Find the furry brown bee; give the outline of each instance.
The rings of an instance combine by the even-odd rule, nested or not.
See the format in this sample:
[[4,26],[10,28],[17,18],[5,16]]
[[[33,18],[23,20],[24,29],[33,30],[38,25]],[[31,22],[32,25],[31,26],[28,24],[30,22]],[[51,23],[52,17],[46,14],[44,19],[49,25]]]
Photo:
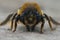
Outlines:
[[[17,10],[17,12],[13,14],[13,13],[8,15],[8,18],[7,16],[6,20],[3,21],[0,25],[4,25],[5,24],[10,20],[11,20],[11,29],[9,30],[12,30],[13,28],[13,22],[15,26],[14,25],[14,29],[13,32],[17,31],[16,30],[18,21],[19,21],[25,25],[27,29],[27,31],[30,31],[30,28],[32,32],[33,31],[35,27],[38,23],[42,22],[40,30],[40,33],[43,33],[43,29],[45,21],[44,19],[46,19],[48,22],[51,29],[52,31],[53,29],[51,23],[52,22],[54,24],[60,25],[60,23],[56,22],[51,16],[47,16],[41,9],[39,5],[36,3],[25,3],[24,6],[23,4],[21,8]],[[14,21],[15,19],[15,23]]]

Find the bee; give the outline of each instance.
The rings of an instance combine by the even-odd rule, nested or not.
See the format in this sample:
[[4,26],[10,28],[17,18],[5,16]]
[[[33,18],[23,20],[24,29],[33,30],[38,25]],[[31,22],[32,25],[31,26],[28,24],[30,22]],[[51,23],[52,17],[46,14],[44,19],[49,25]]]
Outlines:
[[13,32],[15,32],[17,27],[17,23],[20,21],[22,23],[26,26],[27,31],[34,31],[36,25],[41,22],[42,24],[41,23],[40,33],[43,33],[43,29],[45,21],[44,19],[46,19],[48,22],[51,30],[53,30],[51,22],[54,24],[59,25],[60,25],[60,23],[56,22],[51,16],[49,16],[42,11],[40,7],[37,3],[32,3],[26,2],[28,3],[25,3],[18,9],[16,13],[12,14],[14,13],[8,15],[8,16],[4,21],[0,23],[0,26],[5,24],[8,23],[9,19],[11,22],[11,28],[8,30],[12,30],[13,28],[13,22],[14,24],[14,28]]

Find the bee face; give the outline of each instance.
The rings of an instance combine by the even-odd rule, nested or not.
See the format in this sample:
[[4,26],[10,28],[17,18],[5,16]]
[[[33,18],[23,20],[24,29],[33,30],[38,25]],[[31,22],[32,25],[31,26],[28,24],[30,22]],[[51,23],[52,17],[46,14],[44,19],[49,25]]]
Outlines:
[[33,24],[36,19],[36,15],[34,11],[37,11],[33,8],[27,8],[29,9],[24,11],[26,11],[25,16],[26,20],[28,23],[29,25],[29,23],[32,24]]
[[34,16],[32,15],[30,15],[29,20],[32,21]]
[[29,23],[33,23],[35,19],[35,15],[32,13],[31,13],[27,15],[26,19],[28,22]]

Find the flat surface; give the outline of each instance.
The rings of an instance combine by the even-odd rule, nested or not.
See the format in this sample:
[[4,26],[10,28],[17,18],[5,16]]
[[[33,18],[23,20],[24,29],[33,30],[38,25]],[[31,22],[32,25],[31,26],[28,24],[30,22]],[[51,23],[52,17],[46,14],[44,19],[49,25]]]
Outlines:
[[[16,32],[13,33],[13,32],[6,29],[10,28],[10,24],[5,24],[7,25],[0,26],[0,40],[60,40],[60,26],[54,25],[53,23],[53,28],[57,28],[55,29],[57,30],[51,31],[49,26],[47,22],[47,20],[44,26],[44,31],[43,29],[44,33],[45,34],[41,34],[39,33],[40,29],[40,24],[37,25],[34,32],[27,32],[25,26],[20,23],[17,28]],[[21,8],[21,6],[24,2],[28,2],[29,1],[29,2],[34,1],[38,3],[40,4],[38,5],[42,5],[43,9],[44,12],[48,15],[53,17],[56,21],[60,22],[60,10],[59,6],[60,8],[59,2],[60,4],[60,0],[41,0],[43,1],[37,0],[30,0],[31,1],[28,0],[24,1],[26,0],[0,0],[0,22],[2,22],[10,13],[15,12],[20,6]]]

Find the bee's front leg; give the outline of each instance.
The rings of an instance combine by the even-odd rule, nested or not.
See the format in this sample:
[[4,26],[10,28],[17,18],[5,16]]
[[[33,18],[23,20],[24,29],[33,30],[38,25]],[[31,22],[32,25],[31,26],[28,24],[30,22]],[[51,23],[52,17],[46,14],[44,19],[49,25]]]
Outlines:
[[[15,20],[13,32],[15,32],[17,27],[17,20]],[[11,26],[11,28],[12,28],[12,27]]]
[[12,30],[13,28],[13,23],[15,18],[17,14],[18,13],[15,13],[12,18],[11,21],[11,28],[7,30]]
[[24,23],[26,26],[27,31],[30,31],[30,26],[27,24],[29,24],[25,18],[24,22],[25,21]]
[[44,14],[46,19],[47,19],[51,30],[53,30],[50,18],[45,14]]
[[43,29],[45,21],[43,19],[42,22],[40,30],[41,35],[43,33]]
[[[15,32],[17,27],[17,23],[20,18],[18,17],[20,16],[17,16],[14,23],[14,27],[13,32]],[[12,25],[11,24],[11,26],[12,26]]]
[[11,25],[10,29],[7,30],[12,30],[13,28],[13,20],[11,20]]
[[26,28],[29,33],[30,30],[30,26],[28,25],[26,25]]

